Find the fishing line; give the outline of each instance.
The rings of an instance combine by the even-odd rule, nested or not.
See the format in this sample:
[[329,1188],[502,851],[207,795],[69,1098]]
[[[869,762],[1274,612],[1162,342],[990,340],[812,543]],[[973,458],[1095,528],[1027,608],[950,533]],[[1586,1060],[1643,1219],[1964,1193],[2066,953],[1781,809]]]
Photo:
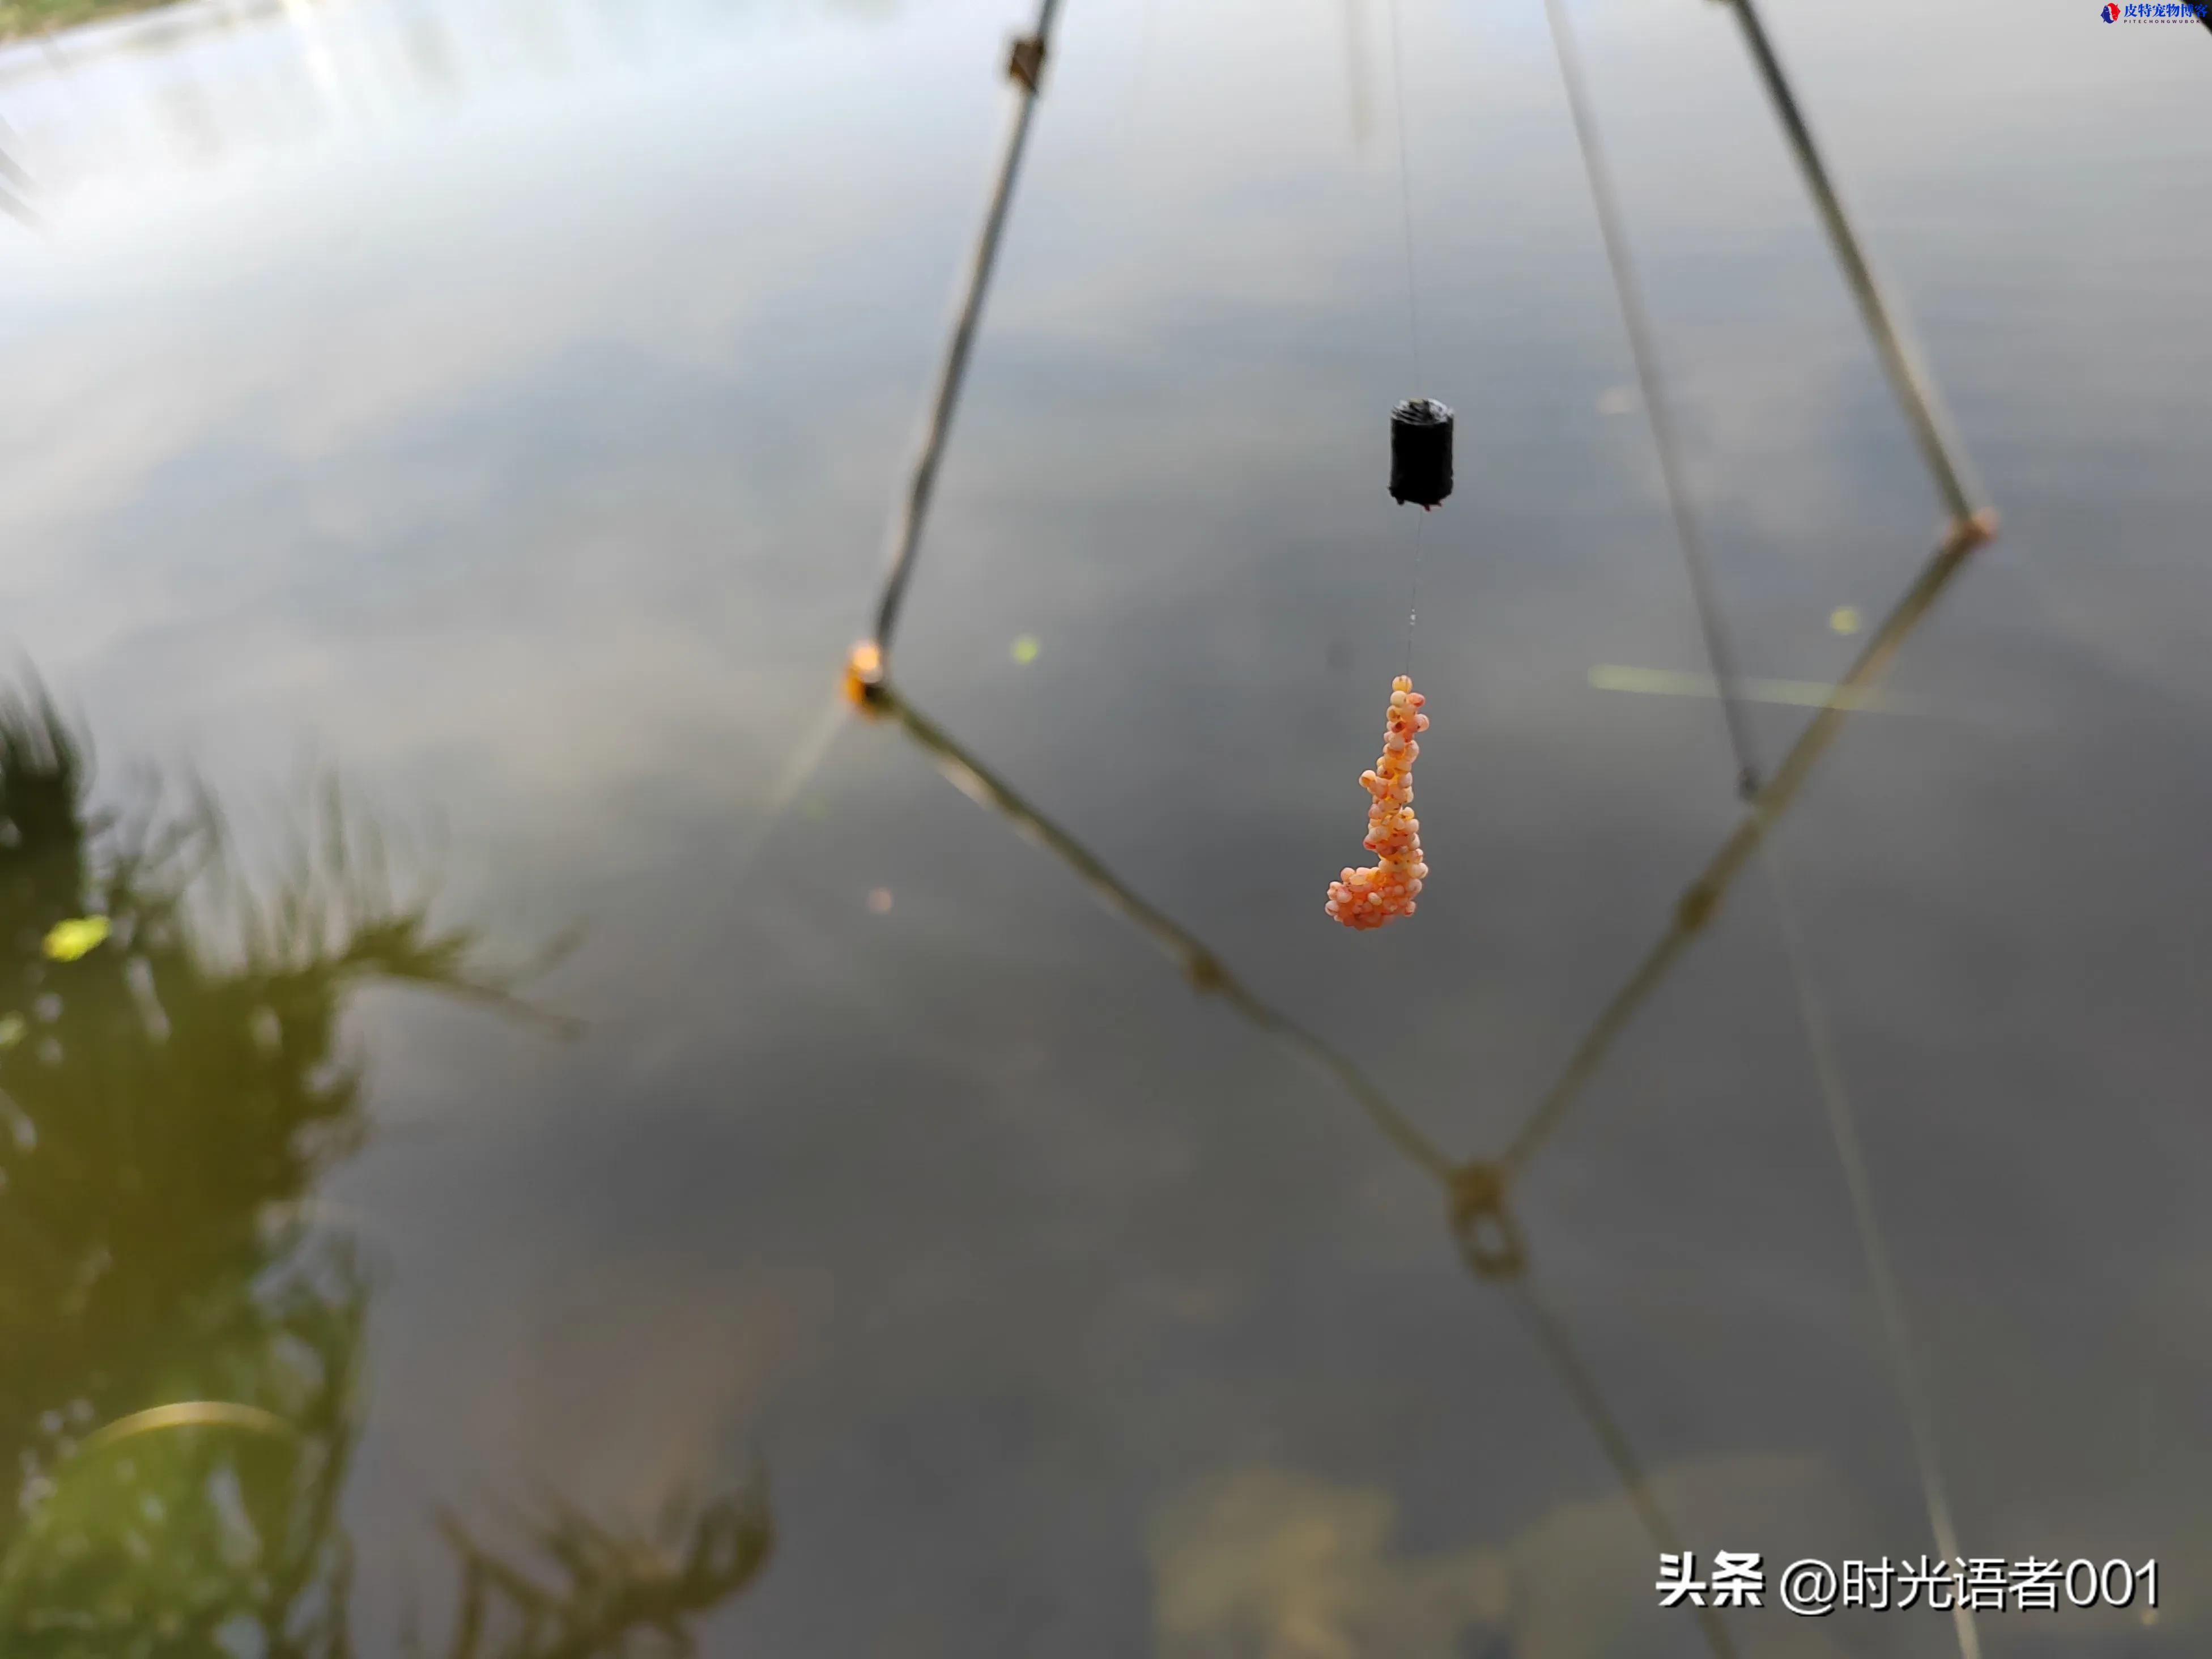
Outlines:
[[1147,84],[1152,55],[1158,0],[1143,0],[1127,103],[1125,107],[1121,138],[1127,147]]
[[1407,297],[1411,364],[1417,383],[1419,380],[1423,366],[1415,272],[1416,266],[1408,159],[1408,126],[1399,14],[1399,0],[1387,0],[1391,51],[1394,104],[1395,114],[1399,176]]
[[1737,764],[1739,793],[1747,799],[1757,791],[1761,775],[1731,646],[1703,535],[1691,503],[1670,407],[1663,392],[1662,372],[1611,175],[1596,126],[1572,27],[1561,0],[1543,0],[1569,110],[1623,320],[1660,469],[1662,485],[1687,570],[1704,643],[1720,691],[1729,742]]
[[[1409,354],[1414,384],[1424,385],[1425,355],[1422,347],[1417,286],[1415,244],[1411,200],[1407,106],[1402,58],[1400,0],[1387,0],[1407,304]],[[1413,668],[1419,585],[1424,541],[1419,525],[1413,528],[1406,650],[1407,672],[1410,676]]]
[[1425,534],[1421,524],[1417,522],[1412,533],[1413,544],[1406,650],[1406,668],[1409,677],[1413,672],[1419,589]]
[[[1829,1127],[1837,1151],[1898,1393],[1902,1402],[1930,1528],[1939,1551],[1947,1561],[1962,1556],[1941,1470],[1933,1408],[1914,1358],[1904,1301],[1876,1213],[1863,1149],[1826,1008],[1813,980],[1808,951],[1777,856],[1770,845],[1762,845],[1759,860],[1769,880],[1798,1009]],[[1954,1632],[1962,1659],[1979,1659],[1978,1632],[1962,1597],[1953,1603]]]
[[1363,0],[1340,0],[1340,9],[1346,29],[1346,62],[1350,131],[1355,149],[1364,155],[1372,131],[1371,83],[1368,72],[1365,40],[1363,27],[1364,15]]
[[[1565,1326],[1525,1279],[1504,1287],[1507,1301],[1528,1329],[1564,1389],[1581,1413],[1620,1481],[1632,1508],[1660,1554],[1681,1554],[1686,1550],[1619,1421],[1611,1412],[1587,1364],[1570,1340]],[[1694,1615],[1716,1659],[1735,1659],[1735,1646],[1717,1610],[1700,1604]]]
[[[1413,913],[1428,872],[1413,805],[1412,766],[1420,752],[1417,736],[1431,724],[1411,674],[1422,543],[1416,529],[1410,559],[1405,672],[1393,676],[1382,754],[1359,781],[1369,799],[1364,848],[1377,857],[1376,864],[1358,870],[1346,865],[1330,885],[1325,913],[1346,927],[1366,932]],[[1401,505],[1419,505],[1425,515],[1452,494],[1452,410],[1432,398],[1418,395],[1398,403],[1391,409],[1389,495]],[[1401,219],[1404,240],[1409,355],[1417,377],[1423,365],[1408,157],[1409,137],[1398,0],[1388,0]]]

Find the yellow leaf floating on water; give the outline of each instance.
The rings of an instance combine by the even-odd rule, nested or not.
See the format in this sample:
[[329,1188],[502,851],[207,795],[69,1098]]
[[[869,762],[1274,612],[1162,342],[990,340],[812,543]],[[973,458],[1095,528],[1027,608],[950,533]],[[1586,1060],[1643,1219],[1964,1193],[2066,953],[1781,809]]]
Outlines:
[[72,962],[81,958],[102,944],[108,937],[112,927],[108,918],[96,915],[67,920],[55,925],[44,938],[44,951],[48,958],[59,962]]

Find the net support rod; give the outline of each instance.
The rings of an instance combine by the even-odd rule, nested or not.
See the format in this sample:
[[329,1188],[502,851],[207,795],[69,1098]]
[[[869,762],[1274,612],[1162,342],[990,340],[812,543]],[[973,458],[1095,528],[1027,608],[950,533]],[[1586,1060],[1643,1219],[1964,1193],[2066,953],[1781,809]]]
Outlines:
[[911,474],[890,532],[890,562],[874,623],[873,639],[887,667],[898,617],[933,496],[937,476],[953,421],[1030,130],[1059,0],[1040,0],[1034,31],[1013,43],[1007,71],[1015,88],[1014,105],[997,173]]
[[1598,1071],[1614,1041],[1660,983],[1674,960],[1705,927],[1747,861],[1791,804],[1854,710],[1885,673],[1898,651],[1933,606],[1973,550],[1995,535],[1995,515],[1987,512],[1954,523],[1917,576],[1750,802],[1736,828],[1678,902],[1672,923],[1573,1051],[1565,1067],[1509,1145],[1499,1162],[1510,1176],[1516,1176],[1556,1133],[1583,1087]]
[[1198,990],[1218,994],[1242,1016],[1341,1087],[1396,1151],[1439,1183],[1449,1186],[1456,1166],[1358,1065],[1319,1036],[1260,999],[1233,974],[1210,947],[1136,893],[1077,840],[1032,806],[937,725],[916,710],[887,680],[870,686],[865,704],[871,713],[892,718],[962,793],[1001,817],[1020,836],[1059,858],[1108,909],[1136,927],[1181,967],[1186,977]]
[[1840,264],[1948,514],[1954,520],[1967,520],[1978,511],[1966,465],[1931,380],[1883,292],[1761,20],[1755,0],[1729,0],[1754,62]]
[[[1099,859],[1029,804],[939,726],[908,703],[888,681],[877,680],[867,686],[864,704],[871,714],[894,720],[963,793],[1006,821],[1018,833],[1065,862],[1104,906],[1152,939],[1197,988],[1219,994],[1247,1019],[1336,1081],[1360,1105],[1372,1123],[1408,1160],[1449,1187],[1455,1167],[1358,1067],[1333,1047],[1253,994],[1202,941],[1127,888]],[[1623,1486],[1632,1507],[1657,1549],[1679,1553],[1684,1547],[1632,1447],[1564,1326],[1517,1268],[1499,1284]],[[1717,1612],[1699,1609],[1698,1621],[1714,1659],[1736,1659],[1732,1638]]]

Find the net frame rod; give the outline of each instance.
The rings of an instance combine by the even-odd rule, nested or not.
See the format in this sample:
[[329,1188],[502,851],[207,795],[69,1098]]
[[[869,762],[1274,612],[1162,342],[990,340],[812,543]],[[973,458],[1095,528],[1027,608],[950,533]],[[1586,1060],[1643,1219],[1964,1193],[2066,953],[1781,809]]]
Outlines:
[[889,563],[875,613],[872,639],[887,670],[894,636],[933,500],[939,467],[949,440],[1030,137],[1060,0],[1040,0],[1033,30],[1015,41],[1007,70],[1016,92],[1000,159],[938,375],[916,455],[889,532]]

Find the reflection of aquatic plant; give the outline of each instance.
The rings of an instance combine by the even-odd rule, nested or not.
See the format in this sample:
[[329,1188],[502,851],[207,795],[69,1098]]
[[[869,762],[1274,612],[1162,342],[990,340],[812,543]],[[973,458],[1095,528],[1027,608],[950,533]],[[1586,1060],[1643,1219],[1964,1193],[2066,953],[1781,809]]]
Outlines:
[[[207,801],[124,815],[92,810],[85,748],[36,692],[0,699],[0,1467],[13,1472],[15,1503],[0,1507],[0,1651],[43,1659],[144,1659],[231,1650],[304,1658],[344,1656],[350,1547],[334,1516],[357,1434],[353,1401],[370,1288],[350,1242],[308,1223],[313,1184],[364,1138],[363,1060],[340,1046],[339,1018],[358,988],[401,983],[517,1009],[518,975],[490,971],[475,932],[432,926],[428,896],[398,897],[381,841],[327,791],[286,873],[270,889],[241,880]],[[665,1625],[749,1578],[766,1547],[716,1509],[678,1567],[616,1595],[640,1556],[577,1551],[594,1533],[574,1516],[547,1534],[571,1582],[600,1647],[455,1646],[459,1659],[623,1650],[618,1614],[633,1608]],[[494,1558],[470,1547],[460,1565],[472,1583]]]
[[167,0],[0,0],[0,40],[43,31],[70,27],[94,20],[153,8]]
[[[342,1601],[345,1561],[327,1516],[351,1442],[345,1405],[360,1339],[367,1290],[348,1246],[267,1221],[360,1138],[359,1068],[336,1054],[334,1032],[343,994],[390,957],[404,974],[433,960],[391,950],[403,910],[368,908],[361,934],[304,951],[246,904],[235,953],[209,951],[185,912],[187,891],[222,856],[212,816],[204,809],[131,823],[88,810],[85,752],[41,697],[0,702],[0,1104],[11,1132],[0,1145],[0,1455],[19,1480],[15,1516],[0,1516],[0,1626],[40,1653],[178,1651],[241,1618],[274,1633],[310,1619],[303,1601]],[[88,1430],[178,1400],[215,1400],[264,1409],[290,1430],[281,1437],[192,1426],[81,1451]],[[49,945],[57,928],[88,915],[106,919],[106,936],[71,960]],[[270,907],[271,918],[307,915],[306,888],[289,883]],[[337,1651],[336,1635],[296,1650]]]
[[[685,1624],[744,1587],[764,1565],[773,1544],[774,1528],[765,1495],[758,1489],[708,1506],[687,1522],[680,1510],[671,1508],[657,1540],[609,1532],[569,1506],[556,1505],[526,1528],[534,1553],[559,1575],[552,1585],[484,1547],[450,1517],[443,1528],[462,1565],[461,1598],[447,1659],[586,1659],[593,1655],[684,1654],[692,1651]],[[410,1659],[424,1651],[410,1643]]]

